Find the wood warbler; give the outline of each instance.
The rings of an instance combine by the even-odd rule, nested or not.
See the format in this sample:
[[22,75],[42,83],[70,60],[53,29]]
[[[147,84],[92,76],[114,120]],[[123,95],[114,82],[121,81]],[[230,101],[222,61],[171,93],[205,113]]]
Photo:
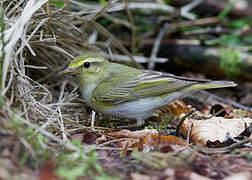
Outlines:
[[231,81],[213,81],[205,79],[197,79],[175,76],[171,74],[154,71],[142,70],[137,69],[116,63],[109,62],[106,58],[96,53],[86,53],[77,57],[76,57],[62,73],[67,73],[74,74],[78,78],[79,88],[86,103],[94,110],[110,116],[124,118],[136,119],[138,125],[142,125],[144,121],[143,120],[151,116],[153,111],[154,110],[174,101],[176,99],[184,96],[198,90],[215,88],[232,87],[236,86],[237,84]]

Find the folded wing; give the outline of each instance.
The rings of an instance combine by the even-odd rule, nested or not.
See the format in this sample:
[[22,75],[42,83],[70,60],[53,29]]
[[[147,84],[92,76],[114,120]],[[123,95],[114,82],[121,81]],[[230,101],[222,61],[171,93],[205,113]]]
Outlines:
[[[204,82],[209,82],[209,80],[197,80],[189,78],[178,77],[171,74],[152,71],[141,71],[139,70],[138,76],[131,77],[129,78],[130,75],[127,72],[118,74],[118,80],[113,78],[115,80],[111,81],[111,78],[108,78],[99,84],[99,87],[95,89],[94,94],[92,98],[94,101],[109,104],[118,104],[129,101],[136,100],[142,98],[153,96],[157,96],[176,91],[197,83]],[[101,88],[105,86],[107,88]]]

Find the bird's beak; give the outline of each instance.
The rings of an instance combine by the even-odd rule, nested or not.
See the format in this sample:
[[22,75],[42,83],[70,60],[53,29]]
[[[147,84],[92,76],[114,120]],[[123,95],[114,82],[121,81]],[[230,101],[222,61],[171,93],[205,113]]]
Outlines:
[[69,67],[65,69],[61,71],[60,70],[60,74],[74,74],[75,72],[76,71],[72,68]]

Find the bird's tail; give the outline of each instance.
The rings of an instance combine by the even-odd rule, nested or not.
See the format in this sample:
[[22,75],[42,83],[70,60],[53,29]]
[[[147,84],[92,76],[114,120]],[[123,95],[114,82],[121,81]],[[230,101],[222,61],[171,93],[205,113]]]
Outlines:
[[195,84],[189,87],[190,90],[195,90],[208,89],[221,88],[230,87],[234,87],[238,85],[232,81],[210,81],[210,82]]

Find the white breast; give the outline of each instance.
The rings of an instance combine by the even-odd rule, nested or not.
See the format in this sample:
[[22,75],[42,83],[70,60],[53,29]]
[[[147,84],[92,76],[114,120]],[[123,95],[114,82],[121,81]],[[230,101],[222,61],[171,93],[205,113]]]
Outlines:
[[93,92],[97,85],[95,84],[90,84],[87,86],[80,86],[80,91],[81,89],[82,96],[85,102],[90,106],[92,106],[91,99],[90,101],[91,95],[92,91]]

